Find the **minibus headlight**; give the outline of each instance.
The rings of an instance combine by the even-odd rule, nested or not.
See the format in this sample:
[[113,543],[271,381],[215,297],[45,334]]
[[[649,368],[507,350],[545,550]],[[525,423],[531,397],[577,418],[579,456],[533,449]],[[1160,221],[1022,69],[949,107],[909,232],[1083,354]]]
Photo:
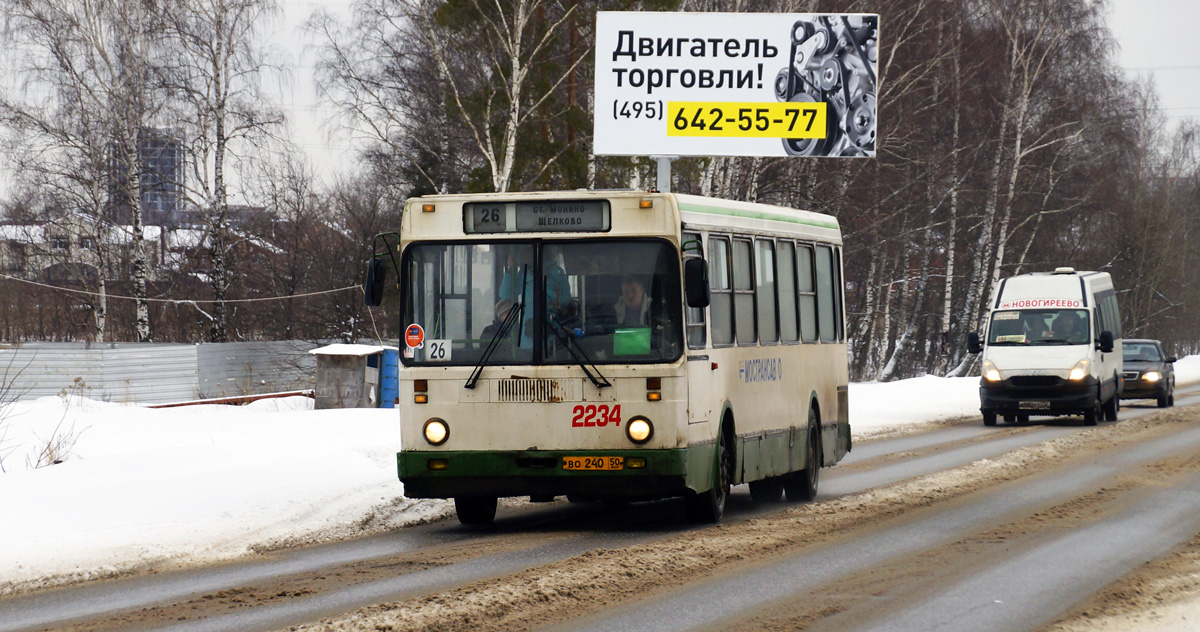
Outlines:
[[1159,381],[1162,377],[1161,373],[1156,371],[1149,371],[1143,374],[1143,380],[1151,382],[1155,382]]
[[1078,381],[1083,379],[1089,375],[1090,363],[1088,359],[1082,359],[1072,368],[1069,374],[1069,380],[1074,381]]
[[638,416],[631,419],[626,426],[626,432],[629,439],[636,444],[642,444],[647,442],[653,435],[653,427],[650,421],[644,417]]
[[449,432],[448,426],[445,421],[438,418],[431,418],[425,422],[423,430],[423,435],[427,442],[435,446],[445,443],[448,438]]
[[991,360],[984,360],[982,364],[982,374],[985,380],[992,382],[996,382],[1001,381],[1002,378],[1000,372]]

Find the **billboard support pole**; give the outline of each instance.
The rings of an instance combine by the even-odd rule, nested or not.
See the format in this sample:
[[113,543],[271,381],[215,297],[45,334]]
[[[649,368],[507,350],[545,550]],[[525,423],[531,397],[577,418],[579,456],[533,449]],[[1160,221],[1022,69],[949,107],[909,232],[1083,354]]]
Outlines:
[[680,156],[668,155],[652,155],[651,158],[657,162],[657,178],[656,182],[657,188],[660,192],[668,193],[671,192],[671,163]]

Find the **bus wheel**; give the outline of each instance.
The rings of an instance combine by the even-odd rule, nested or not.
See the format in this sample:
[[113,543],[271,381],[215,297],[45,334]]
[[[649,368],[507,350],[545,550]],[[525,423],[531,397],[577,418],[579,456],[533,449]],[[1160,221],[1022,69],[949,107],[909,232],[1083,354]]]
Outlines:
[[729,493],[732,474],[731,460],[727,450],[725,433],[723,431],[717,440],[716,459],[716,467],[718,480],[716,485],[707,491],[699,493],[688,493],[685,497],[685,506],[687,517],[691,522],[702,523],[714,523],[719,522],[722,516]]
[[984,426],[996,426],[997,420],[997,412],[990,410],[986,410],[982,412]]
[[464,525],[489,525],[494,521],[497,505],[497,497],[454,497],[455,507],[459,522]]
[[819,480],[819,472],[821,459],[818,424],[815,411],[810,410],[806,446],[806,464],[804,470],[791,474],[785,484],[785,490],[789,501],[798,502],[812,501],[817,495]]
[[749,488],[752,500],[757,503],[774,503],[780,501],[784,490],[784,481],[779,477],[770,477],[765,479],[749,482]]

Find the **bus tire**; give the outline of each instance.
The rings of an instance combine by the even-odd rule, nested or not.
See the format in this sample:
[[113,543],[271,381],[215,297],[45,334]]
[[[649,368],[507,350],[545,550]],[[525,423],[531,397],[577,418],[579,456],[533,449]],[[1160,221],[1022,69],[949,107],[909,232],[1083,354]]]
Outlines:
[[817,418],[815,410],[810,409],[806,443],[806,462],[804,470],[791,474],[785,484],[785,490],[789,501],[796,502],[806,502],[815,499],[818,491],[819,481],[819,472],[821,464],[820,435]]
[[726,434],[723,430],[717,440],[716,451],[716,464],[717,484],[705,492],[697,493],[689,493],[684,497],[686,513],[689,521],[696,523],[716,523],[721,520],[729,493],[732,475],[731,456],[726,444]]
[[489,525],[493,523],[497,507],[497,497],[454,497],[456,515],[462,525]]
[[779,477],[769,477],[764,479],[750,482],[749,487],[751,498],[756,503],[772,503],[779,502],[782,497],[784,489],[784,481]]

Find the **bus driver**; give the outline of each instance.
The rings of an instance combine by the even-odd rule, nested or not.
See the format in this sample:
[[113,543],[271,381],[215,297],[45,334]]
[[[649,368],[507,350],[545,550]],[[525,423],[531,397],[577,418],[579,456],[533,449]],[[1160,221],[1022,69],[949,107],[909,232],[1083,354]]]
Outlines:
[[626,277],[622,280],[621,291],[621,297],[614,306],[617,326],[649,326],[649,309],[652,299],[645,294],[643,283],[634,277]]

